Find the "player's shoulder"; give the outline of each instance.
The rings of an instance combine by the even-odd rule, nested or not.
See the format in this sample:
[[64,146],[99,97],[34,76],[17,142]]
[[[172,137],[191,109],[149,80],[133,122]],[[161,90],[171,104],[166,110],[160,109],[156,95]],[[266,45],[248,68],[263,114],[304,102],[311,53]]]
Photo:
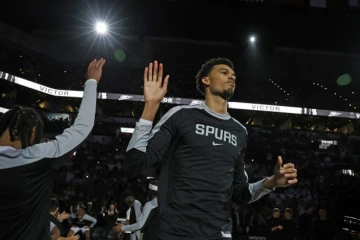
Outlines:
[[142,204],[139,200],[135,200],[133,204],[134,207],[139,208],[143,205]]
[[144,206],[144,210],[146,208],[152,209],[158,206],[157,202],[157,198],[156,198],[152,199],[153,200],[147,202]]
[[185,112],[194,110],[203,109],[203,106],[199,104],[200,105],[184,105],[176,106],[170,109],[168,112],[169,115],[174,115],[176,113],[183,113]]
[[145,203],[144,208],[151,208],[152,207],[152,203],[153,202],[149,201]]
[[247,133],[245,134],[248,134],[247,129],[246,127],[237,120],[235,118],[231,117],[231,118],[236,125],[237,125]]
[[174,107],[171,109],[184,110],[191,110],[198,109],[202,109],[204,108],[202,104],[194,104],[190,105],[182,105]]

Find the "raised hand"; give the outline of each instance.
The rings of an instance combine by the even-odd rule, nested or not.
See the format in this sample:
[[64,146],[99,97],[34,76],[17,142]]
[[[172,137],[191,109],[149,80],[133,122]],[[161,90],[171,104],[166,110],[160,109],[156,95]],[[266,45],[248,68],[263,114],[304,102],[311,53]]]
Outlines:
[[61,222],[66,219],[68,219],[69,215],[69,214],[64,211],[62,213],[58,215],[58,220]]
[[105,59],[101,58],[101,59],[97,61],[95,58],[89,65],[87,71],[87,79],[94,79],[98,82],[100,81],[102,74],[102,68],[105,63]]
[[150,63],[149,65],[150,66],[145,68],[144,73],[144,93],[145,103],[151,103],[158,104],[161,102],[167,91],[169,77],[171,76],[167,75],[164,80],[163,79],[163,65],[162,63],[158,64],[158,62],[154,60],[154,63]]
[[294,164],[291,163],[283,164],[282,158],[279,156],[276,164],[274,173],[276,185],[278,187],[285,187],[294,184],[298,182],[297,175],[297,168],[296,170]]

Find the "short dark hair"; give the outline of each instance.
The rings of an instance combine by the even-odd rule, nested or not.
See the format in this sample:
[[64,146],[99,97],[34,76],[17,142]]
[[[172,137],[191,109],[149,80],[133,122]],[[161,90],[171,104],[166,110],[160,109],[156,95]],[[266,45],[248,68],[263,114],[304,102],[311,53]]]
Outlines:
[[125,190],[127,191],[123,192],[122,197],[124,199],[128,197],[135,197],[135,195],[132,191],[128,190]]
[[57,199],[55,198],[51,198],[50,207],[50,212],[55,212],[58,207],[59,209],[59,203]]
[[205,91],[204,86],[202,82],[202,78],[206,77],[211,71],[214,66],[217,65],[223,64],[229,66],[233,71],[234,69],[234,65],[232,61],[226,58],[212,58],[203,64],[201,68],[198,72],[196,76],[196,82],[197,90],[203,95],[205,95]]
[[124,202],[125,206],[130,207],[133,203],[133,199],[135,199],[135,194],[132,192],[128,190],[129,191],[124,192],[122,196],[123,204]]
[[30,108],[23,108],[19,106],[16,106],[4,114],[0,120],[0,127],[1,125],[0,133],[1,136],[8,127],[9,129],[10,137],[10,141],[20,140],[23,148],[25,148],[31,145],[31,141],[33,129],[35,126],[36,131],[34,144],[40,143],[42,136],[43,136],[44,124],[40,116],[34,109]]

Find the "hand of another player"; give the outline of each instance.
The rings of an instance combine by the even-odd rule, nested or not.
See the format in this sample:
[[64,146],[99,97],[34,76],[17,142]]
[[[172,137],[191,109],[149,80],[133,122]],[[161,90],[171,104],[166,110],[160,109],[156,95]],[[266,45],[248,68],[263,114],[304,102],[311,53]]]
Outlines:
[[74,235],[73,233],[73,235],[66,238],[68,240],[76,240],[80,239],[80,235]]
[[67,219],[69,216],[69,214],[64,211],[62,213],[58,215],[58,220],[62,221],[63,220]]
[[121,224],[116,223],[116,226],[113,227],[113,230],[118,233],[121,233],[122,231]]
[[89,64],[87,72],[87,79],[94,79],[98,82],[100,81],[102,74],[102,68],[105,63],[105,59],[102,59],[98,60],[98,61],[95,59]]
[[166,76],[164,80],[163,79],[163,65],[162,63],[158,64],[158,62],[154,60],[154,63],[150,63],[149,65],[150,66],[145,68],[144,73],[144,93],[145,103],[150,103],[159,104],[162,100],[167,92],[168,82],[170,76],[168,75]]
[[284,187],[295,184],[298,182],[297,175],[297,170],[294,165],[294,164],[291,163],[283,164],[282,158],[279,156],[276,164],[274,173],[275,181],[277,187]]
[[284,226],[280,225],[277,227],[281,230],[284,228],[282,227]]

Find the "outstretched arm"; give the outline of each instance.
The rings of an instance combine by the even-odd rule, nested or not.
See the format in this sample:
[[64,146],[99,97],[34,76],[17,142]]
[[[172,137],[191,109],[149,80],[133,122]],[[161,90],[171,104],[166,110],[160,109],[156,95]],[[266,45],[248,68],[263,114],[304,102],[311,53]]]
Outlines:
[[244,148],[239,156],[236,166],[235,170],[233,188],[233,193],[232,200],[237,204],[243,204],[250,203],[256,201],[265,195],[269,193],[278,187],[285,187],[294,184],[298,182],[297,178],[297,171],[293,164],[289,163],[284,165],[282,163],[282,158],[278,156],[278,160],[275,168],[275,172],[273,176],[266,178],[254,183],[248,183],[248,177],[245,170],[245,165],[244,160],[245,152],[246,148]]
[[96,103],[97,93],[96,95],[97,88],[97,84],[100,80],[102,73],[102,68],[106,60],[102,59],[98,61],[96,59],[90,63],[88,67],[87,74],[88,79],[85,84],[84,93],[78,115],[73,125],[64,131],[63,134],[56,136],[55,140],[39,144],[26,148],[23,153],[28,156],[27,159],[52,158],[59,160],[59,161],[54,161],[53,168],[58,169],[63,164],[64,160],[61,161],[58,158],[67,154],[71,154],[75,148],[81,144],[89,135],[94,125],[95,117]]
[[248,176],[245,170],[245,164],[244,159],[245,155],[246,147],[244,147],[241,152],[238,158],[236,163],[234,175],[233,190],[232,200],[239,205],[250,203],[255,201],[259,199],[263,196],[272,191],[263,187],[263,182],[267,179],[264,179],[254,183],[248,183]]
[[83,218],[83,219],[91,222],[90,227],[92,228],[96,225],[97,221],[95,218],[87,214],[85,214]]
[[142,169],[148,168],[159,162],[170,146],[176,132],[177,126],[177,122],[175,116],[180,109],[179,107],[176,107],[167,112],[153,129],[152,128],[153,121],[162,99],[166,94],[169,76],[165,77],[164,81],[162,80],[163,76],[163,64],[158,65],[155,60],[154,64],[150,63],[149,68],[145,68],[144,75],[144,90],[145,106],[140,120],[136,124],[135,130],[128,146],[126,156],[124,163],[124,170],[127,175],[134,176],[139,175]]
[[131,225],[127,225],[121,226],[121,231],[130,231],[132,232],[137,231],[142,229],[145,224],[146,221],[150,214],[151,210],[157,207],[157,206],[152,205],[151,202],[149,202],[145,204],[142,214],[141,214],[139,219],[137,223]]

